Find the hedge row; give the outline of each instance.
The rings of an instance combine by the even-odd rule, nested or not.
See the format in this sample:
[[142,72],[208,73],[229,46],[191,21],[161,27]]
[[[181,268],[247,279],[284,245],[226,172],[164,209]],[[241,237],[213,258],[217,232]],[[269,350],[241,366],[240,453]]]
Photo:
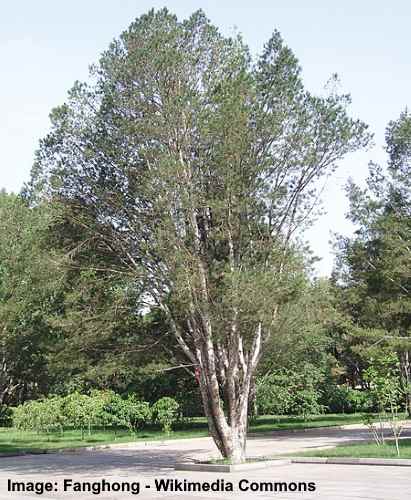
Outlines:
[[81,429],[82,439],[86,428],[91,435],[92,427],[125,427],[134,433],[144,428],[145,424],[158,423],[166,434],[170,432],[178,417],[179,404],[173,398],[167,397],[161,398],[151,406],[148,402],[138,400],[134,395],[130,395],[125,399],[112,391],[93,391],[90,395],[82,394],[75,392],[64,397],[56,396],[44,399],[26,402],[13,410],[12,422],[14,427],[21,430],[27,430],[39,432],[52,432],[59,431],[63,433],[65,428]]

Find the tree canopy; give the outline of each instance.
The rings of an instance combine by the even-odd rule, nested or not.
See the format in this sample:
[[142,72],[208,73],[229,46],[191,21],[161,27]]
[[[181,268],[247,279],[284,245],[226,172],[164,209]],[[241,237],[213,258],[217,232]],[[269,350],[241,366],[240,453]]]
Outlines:
[[318,199],[318,181],[333,173],[341,157],[366,145],[369,139],[366,124],[347,115],[349,96],[332,93],[320,98],[304,89],[298,60],[275,31],[258,59],[254,62],[242,37],[224,38],[200,10],[182,22],[165,9],[140,16],[109,48],[93,68],[91,83],[76,83],[69,94],[68,101],[51,113],[52,130],[41,143],[33,173],[30,194],[33,205],[39,198],[74,207],[72,221],[83,226],[113,258],[108,271],[126,276],[137,299],[135,308],[160,309],[181,350],[198,370],[200,389],[211,432],[221,453],[237,462],[244,461],[248,398],[251,384],[264,344],[274,331],[279,308],[292,299],[302,279],[301,264],[294,238],[312,219]]

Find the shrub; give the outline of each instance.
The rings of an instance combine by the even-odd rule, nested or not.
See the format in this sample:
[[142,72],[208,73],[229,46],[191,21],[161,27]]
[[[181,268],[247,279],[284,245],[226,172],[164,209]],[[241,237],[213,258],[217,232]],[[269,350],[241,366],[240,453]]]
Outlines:
[[129,395],[127,399],[123,401],[122,414],[122,418],[124,425],[128,427],[131,432],[136,432],[142,428],[145,424],[151,420],[151,411],[149,403],[144,401],[138,401],[134,395]]
[[126,425],[124,421],[124,408],[125,402],[121,396],[110,390],[104,391],[100,391],[94,390],[91,395],[94,401],[94,414],[95,420],[94,425],[109,426],[114,426],[114,427]]
[[324,385],[321,401],[328,409],[332,413],[354,413],[369,412],[375,410],[375,401],[367,390],[354,389],[346,385],[338,385],[333,382]]
[[20,405],[13,410],[13,424],[17,429],[24,430],[32,430],[38,432],[49,432],[59,430],[62,432],[67,420],[63,407],[64,401],[62,397],[52,397],[46,399],[26,402],[22,405]]
[[347,402],[349,409],[353,412],[369,412],[373,410],[375,406],[375,401],[368,391],[355,389],[349,387],[346,392],[347,394]]
[[87,427],[90,436],[91,432],[91,426],[97,421],[97,417],[99,410],[99,402],[95,399],[89,396],[77,393],[72,393],[64,398],[64,408],[66,412],[68,425],[70,425],[81,430],[82,439],[84,439],[84,431]]
[[92,426],[121,425],[127,426],[124,407],[126,403],[120,396],[111,391],[93,391],[90,396],[75,392],[65,397],[54,397],[46,399],[26,402],[13,410],[13,425],[19,430],[32,430],[38,432],[49,432],[55,430],[63,431],[64,426],[69,426],[81,430],[83,440],[85,428],[91,434]]
[[321,380],[321,373],[314,367],[307,364],[298,372],[288,370],[272,373],[257,379],[256,396],[257,407],[260,414],[285,415],[301,415],[305,420],[310,415],[321,413],[324,411],[324,407],[320,402],[321,393],[319,389],[319,384]]
[[156,402],[153,406],[152,410],[152,414],[153,420],[161,425],[163,431],[169,434],[174,424],[178,419],[178,412],[179,406],[178,402],[174,399],[169,397],[163,397]]
[[12,417],[13,427],[20,430],[33,430],[34,424],[34,402],[26,402],[14,408]]
[[400,413],[403,409],[404,397],[404,389],[401,383],[401,376],[398,356],[394,353],[386,353],[382,352],[376,359],[372,359],[369,368],[365,371],[364,378],[369,384],[369,388],[370,395],[377,401],[379,425],[376,425],[372,418],[365,418],[364,422],[368,427],[378,445],[384,444],[385,439],[383,421],[388,421],[392,435],[393,435],[397,453],[400,457],[399,439],[403,429],[403,423]]
[[129,395],[127,399],[124,399],[119,395],[111,391],[102,391],[94,390],[91,394],[92,403],[93,424],[104,426],[108,425],[115,426],[126,426],[130,431],[135,432],[143,427],[151,418],[151,412],[149,403],[142,401],[138,401],[135,395]]
[[313,387],[305,387],[295,391],[291,400],[290,413],[294,415],[302,416],[305,421],[312,415],[324,413],[325,407],[319,403],[320,393]]
[[291,402],[292,398],[288,387],[288,383],[283,374],[270,374],[257,380],[256,389],[256,402],[259,414],[284,415],[289,413],[291,406]]

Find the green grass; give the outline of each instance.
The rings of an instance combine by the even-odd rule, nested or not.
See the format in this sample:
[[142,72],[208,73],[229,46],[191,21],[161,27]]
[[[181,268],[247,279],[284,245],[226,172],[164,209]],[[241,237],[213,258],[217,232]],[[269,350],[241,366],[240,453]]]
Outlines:
[[400,457],[397,454],[394,442],[390,441],[384,445],[378,446],[374,442],[369,442],[361,444],[343,445],[330,449],[324,450],[312,451],[299,454],[300,456],[317,457],[339,457],[360,458],[404,458],[411,459],[411,439],[400,439]]
[[314,416],[305,421],[302,417],[284,416],[262,416],[258,418],[257,422],[252,423],[249,429],[249,433],[268,432],[280,430],[289,430],[338,426],[357,423],[362,423],[363,419],[363,414],[326,414]]
[[123,429],[120,429],[115,432],[112,430],[93,430],[91,437],[86,433],[82,441],[80,431],[76,430],[66,430],[62,436],[60,433],[38,434],[34,432],[23,431],[7,428],[0,428],[0,453],[29,452],[44,450],[71,448],[93,446],[108,444],[170,439],[173,439],[208,436],[207,430],[188,430],[180,431],[176,430],[172,434],[168,435],[156,429],[144,431],[134,435]]
[[[122,429],[115,432],[111,430],[93,430],[91,437],[86,434],[83,441],[79,430],[65,430],[63,437],[60,433],[40,434],[33,432],[23,432],[9,428],[0,428],[0,453],[27,452],[35,450],[59,449],[100,445],[112,443],[124,443],[129,442],[202,437],[209,435],[205,418],[198,417],[190,419],[190,421],[179,424],[171,435],[167,435],[157,428],[153,426],[135,435],[130,434],[127,430]],[[270,432],[280,430],[286,430],[335,426],[361,422],[363,417],[359,414],[352,414],[348,415],[323,415],[315,416],[306,421],[300,417],[274,416],[262,416],[250,426],[249,433]]]

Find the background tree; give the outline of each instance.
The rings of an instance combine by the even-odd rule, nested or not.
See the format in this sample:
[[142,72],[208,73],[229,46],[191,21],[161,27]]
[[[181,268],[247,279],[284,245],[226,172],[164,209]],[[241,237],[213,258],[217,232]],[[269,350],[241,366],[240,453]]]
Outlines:
[[[169,366],[175,356],[165,333],[164,322],[160,316],[147,315],[143,318],[136,309],[134,291],[124,280],[122,274],[106,272],[107,267],[113,264],[112,260],[80,226],[73,227],[65,213],[45,203],[30,209],[21,197],[2,193],[0,197],[0,387],[0,404],[17,404],[25,400],[56,393],[65,394],[74,390],[89,391],[94,388],[112,388],[122,393],[132,391],[142,395],[149,393],[155,379],[161,384],[160,369]],[[159,397],[157,388],[151,395],[153,401]],[[169,394],[174,396],[173,388],[169,387]],[[73,251],[66,253],[68,246]]]
[[331,348],[331,340],[329,334],[330,326],[333,322],[334,308],[333,298],[328,280],[323,279],[311,282],[308,275],[301,284],[294,300],[287,303],[278,311],[276,325],[277,330],[265,347],[258,370],[259,375],[264,375],[273,371],[286,368],[297,372],[305,364],[315,367],[325,374],[331,361],[328,354]]
[[137,291],[138,306],[161,310],[177,343],[192,364],[198,368],[200,390],[211,433],[221,453],[235,462],[244,461],[249,390],[263,347],[273,331],[279,306],[293,298],[302,278],[293,247],[293,236],[308,224],[317,198],[318,181],[333,172],[340,157],[367,144],[366,125],[346,116],[347,96],[316,97],[304,90],[297,60],[276,31],[254,65],[241,38],[224,38],[200,10],[181,23],[165,9],[139,17],[103,55],[94,70],[95,84],[75,84],[67,103],[52,112],[52,131],[42,142],[33,171],[32,202],[38,197],[58,200],[76,207],[75,223],[94,220],[88,227],[100,244],[117,257],[119,269]]
[[364,359],[375,356],[376,350],[388,346],[396,352],[400,360],[403,387],[407,395],[406,405],[411,415],[411,300],[410,296],[411,284],[411,191],[410,187],[411,167],[411,116],[405,111],[397,121],[389,123],[386,133],[388,164],[385,172],[379,165],[370,164],[370,173],[367,183],[367,188],[363,190],[351,183],[347,188],[351,204],[350,219],[359,226],[353,238],[339,238],[339,274],[337,275],[341,289],[342,308],[349,316],[354,327],[357,349]]
[[[259,413],[282,414],[298,413],[306,408],[298,408],[296,401],[306,399],[310,396],[311,403],[311,415],[319,411],[324,384],[334,378],[335,360],[331,352],[332,342],[330,331],[335,312],[329,284],[327,280],[322,280],[311,282],[308,275],[302,283],[294,300],[285,304],[278,310],[275,330],[266,345],[257,372],[257,405]],[[266,403],[271,401],[272,405]]]
[[178,369],[176,376],[166,377],[163,370],[181,363],[167,330],[164,319],[158,312],[142,315],[136,306],[138,290],[121,270],[117,255],[110,253],[88,228],[93,222],[85,219],[85,213],[80,223],[72,224],[73,207],[59,205],[59,209],[54,211],[52,223],[47,234],[49,247],[60,254],[58,271],[64,278],[60,308],[49,319],[50,326],[59,332],[58,340],[51,345],[48,353],[50,378],[49,392],[53,393],[66,394],[72,391],[89,391],[93,389],[112,389],[122,394],[134,393],[149,401],[154,402],[165,394],[177,397],[182,403],[182,409],[198,414],[198,403],[191,404],[186,400],[195,377]]
[[52,342],[56,340],[56,332],[51,329],[48,323],[49,318],[59,307],[61,296],[61,275],[57,272],[55,262],[45,243],[51,219],[50,211],[44,205],[31,209],[24,204],[20,197],[2,192],[0,196],[0,403],[13,404],[42,394],[46,391],[50,381],[47,352]]

